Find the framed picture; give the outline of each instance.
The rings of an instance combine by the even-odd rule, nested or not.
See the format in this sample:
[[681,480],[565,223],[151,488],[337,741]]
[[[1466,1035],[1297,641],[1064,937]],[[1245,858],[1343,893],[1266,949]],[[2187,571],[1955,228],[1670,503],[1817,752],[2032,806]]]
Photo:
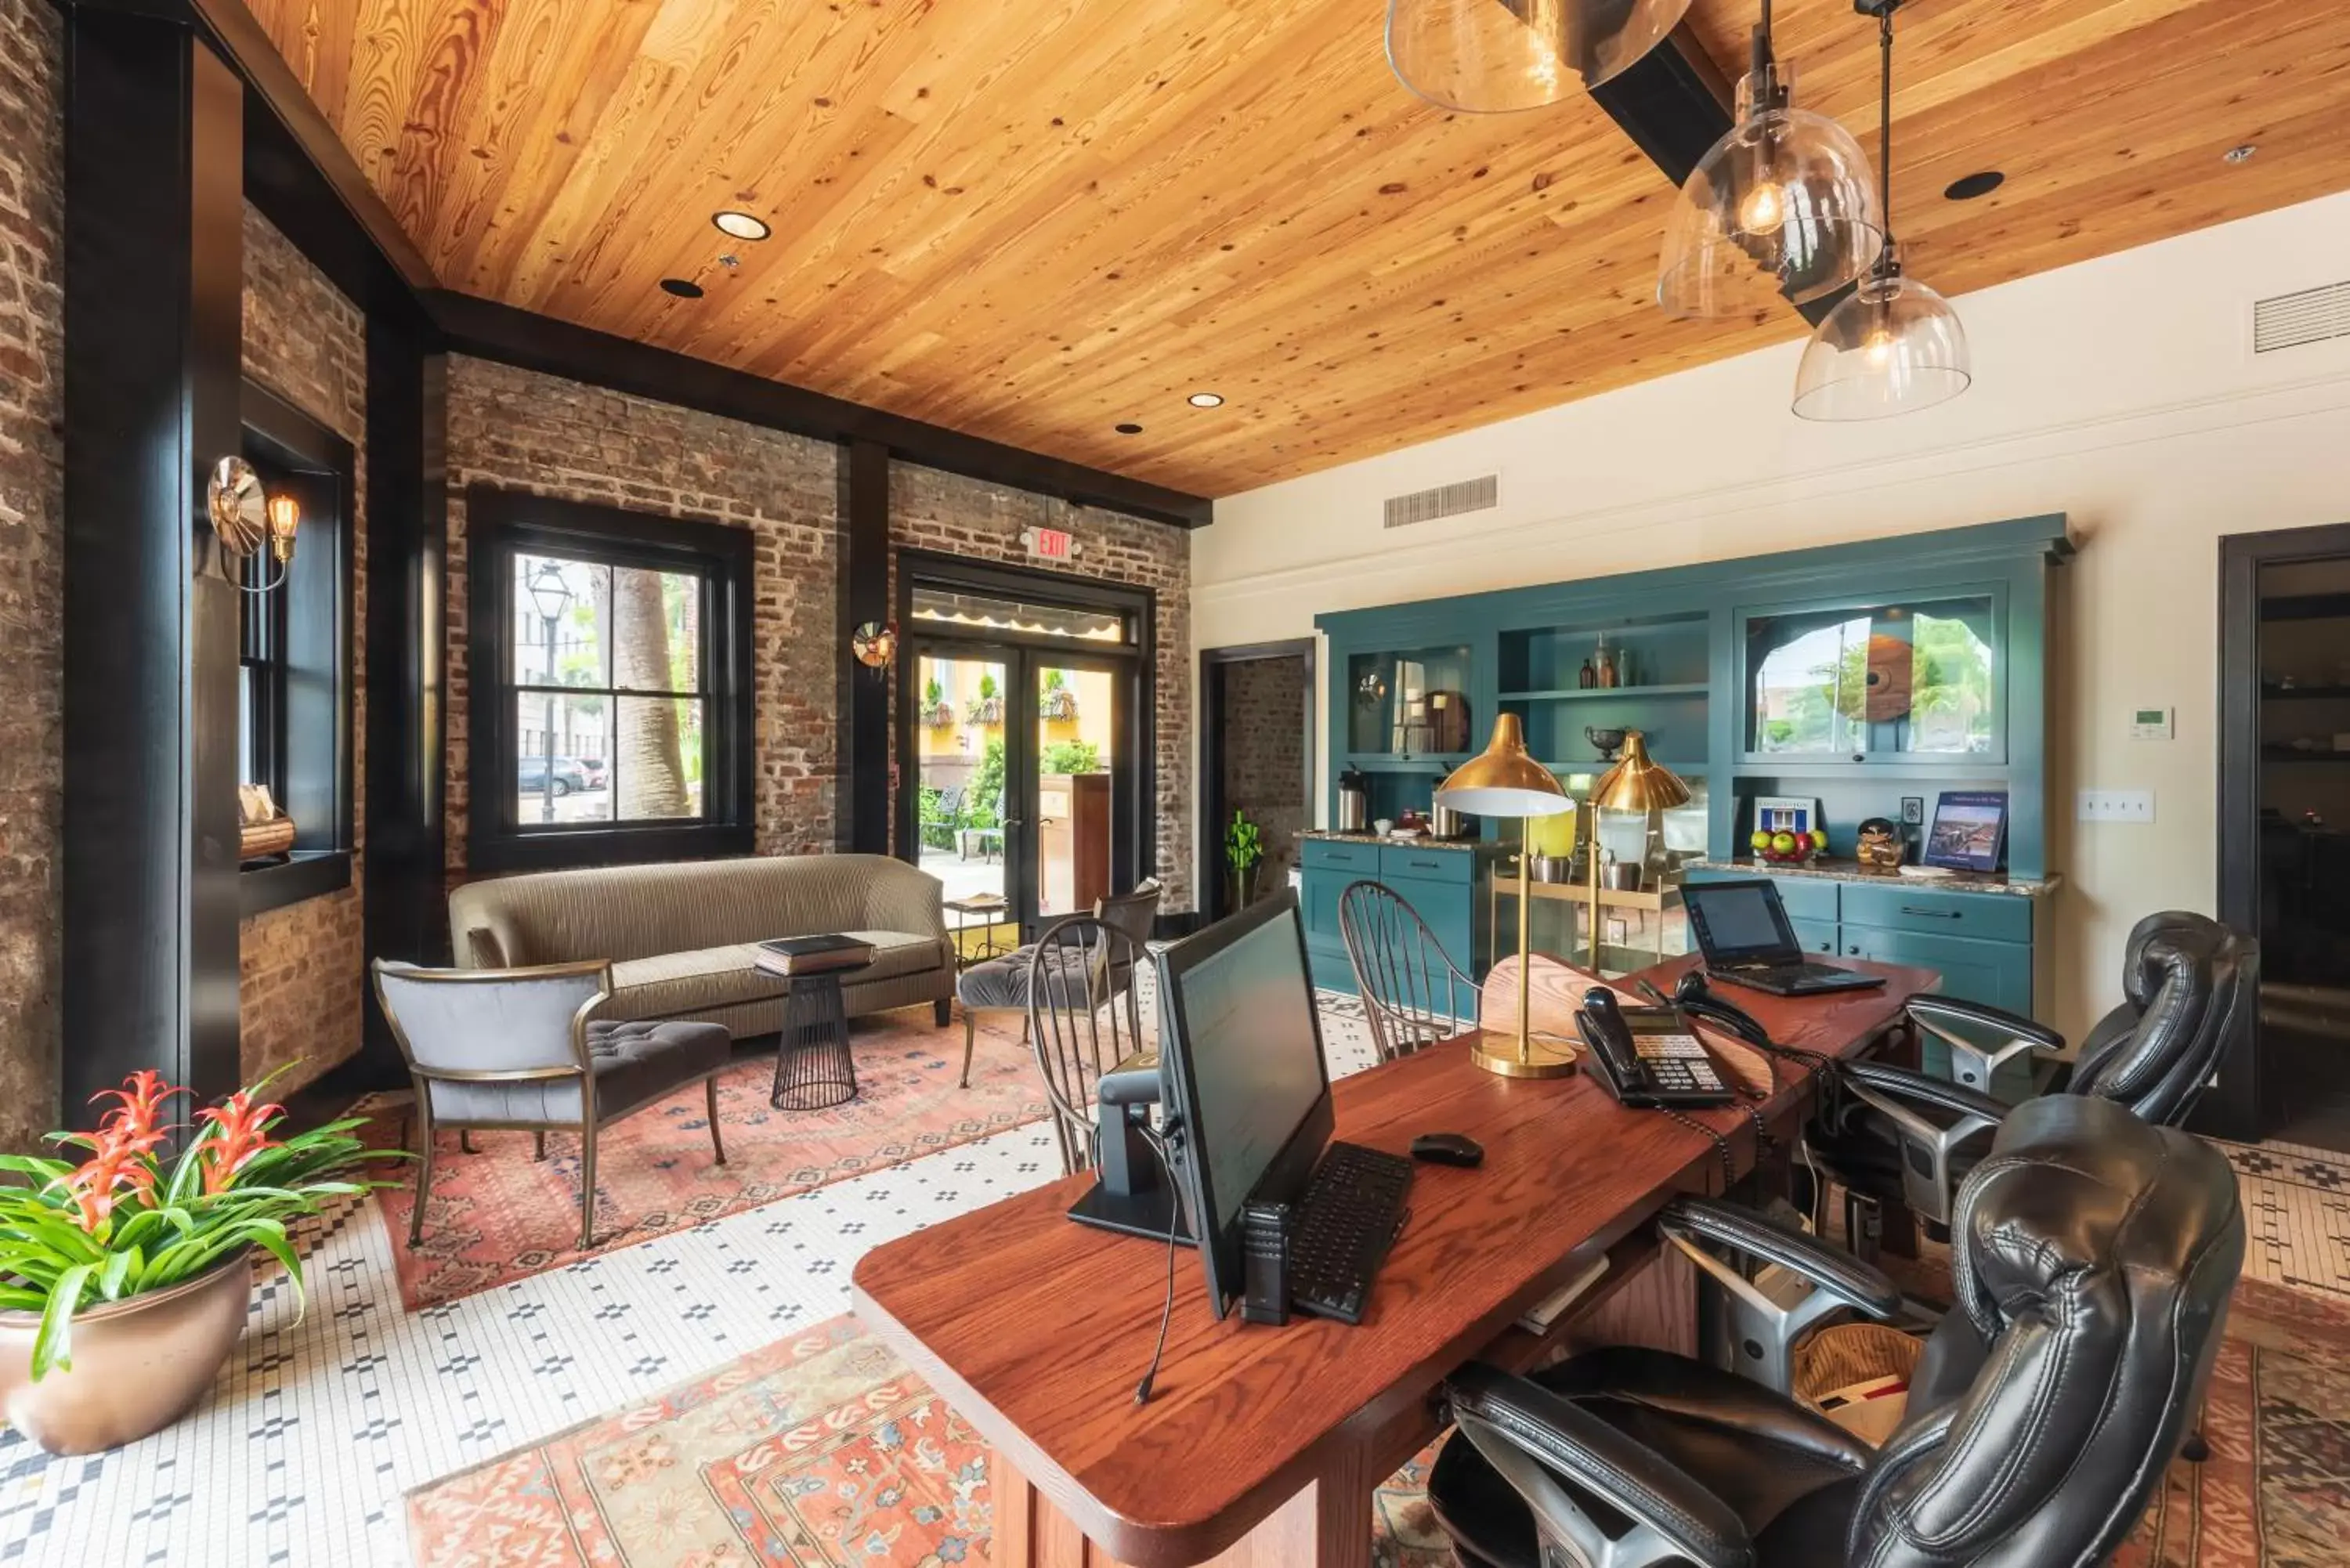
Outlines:
[[2008,798],[2005,791],[1948,792],[1938,796],[1932,822],[1921,857],[1922,864],[1955,870],[1988,873],[1998,870],[2003,858]]

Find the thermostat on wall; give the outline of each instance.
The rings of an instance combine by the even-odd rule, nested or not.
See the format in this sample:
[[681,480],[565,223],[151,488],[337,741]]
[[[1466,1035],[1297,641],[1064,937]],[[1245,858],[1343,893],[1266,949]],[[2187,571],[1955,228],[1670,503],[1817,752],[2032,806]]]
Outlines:
[[2134,710],[2130,729],[2131,739],[2137,741],[2169,741],[2175,736],[2175,709],[2166,708],[2142,708]]

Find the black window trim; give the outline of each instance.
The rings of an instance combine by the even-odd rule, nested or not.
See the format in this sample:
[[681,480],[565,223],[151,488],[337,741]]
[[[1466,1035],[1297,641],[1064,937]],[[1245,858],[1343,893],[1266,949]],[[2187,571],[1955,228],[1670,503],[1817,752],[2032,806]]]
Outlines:
[[[754,621],[755,613],[754,538],[748,528],[551,497],[477,482],[466,490],[470,721],[468,870],[479,873],[741,857],[754,852],[755,832]],[[513,780],[519,775],[510,669],[514,557],[524,552],[584,556],[605,564],[699,575],[709,584],[701,663],[708,754],[702,819],[675,823],[540,825],[518,821]]]
[[297,833],[294,849],[286,857],[240,870],[240,914],[248,917],[350,887],[356,835],[353,773],[355,667],[352,657],[356,452],[351,442],[265,386],[247,378],[239,389],[242,443],[248,458],[276,472],[302,502],[304,520],[286,583],[270,594],[287,682],[283,701],[270,720],[283,808],[295,817]]

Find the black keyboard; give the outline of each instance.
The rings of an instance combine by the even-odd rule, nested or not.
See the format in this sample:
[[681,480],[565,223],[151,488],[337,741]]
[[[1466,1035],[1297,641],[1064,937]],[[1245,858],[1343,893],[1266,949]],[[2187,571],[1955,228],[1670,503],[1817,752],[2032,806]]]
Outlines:
[[1410,1160],[1405,1158],[1339,1141],[1329,1144],[1292,1217],[1287,1266],[1293,1309],[1356,1324],[1361,1322],[1372,1282],[1409,1214],[1404,1203],[1414,1174]]

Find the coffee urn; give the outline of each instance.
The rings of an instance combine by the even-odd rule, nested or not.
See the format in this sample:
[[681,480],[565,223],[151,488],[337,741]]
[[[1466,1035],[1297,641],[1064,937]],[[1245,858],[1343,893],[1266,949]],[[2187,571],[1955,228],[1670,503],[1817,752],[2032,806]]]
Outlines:
[[1338,780],[1336,830],[1341,832],[1364,832],[1368,830],[1370,821],[1368,778],[1360,769],[1350,766],[1342,773]]

